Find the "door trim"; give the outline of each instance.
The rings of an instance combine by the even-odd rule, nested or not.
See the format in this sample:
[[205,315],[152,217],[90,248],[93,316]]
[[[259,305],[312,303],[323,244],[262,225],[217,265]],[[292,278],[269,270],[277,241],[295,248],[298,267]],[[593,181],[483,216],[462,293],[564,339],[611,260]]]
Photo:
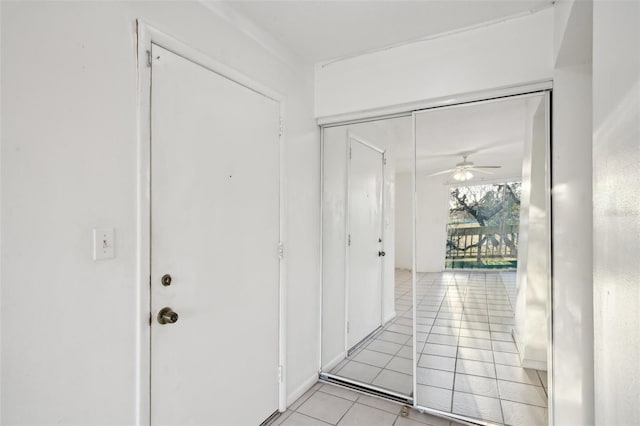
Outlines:
[[317,117],[316,121],[318,125],[324,128],[369,121],[408,116],[414,111],[460,105],[473,102],[491,100],[506,97],[552,90],[553,84],[551,80],[539,80],[521,84],[492,88],[470,92],[454,94],[387,106]]
[[[138,131],[137,144],[136,255],[136,370],[135,389],[136,425],[150,425],[151,393],[151,323],[153,316],[151,310],[151,238],[150,234],[151,218],[150,194],[151,128],[151,68],[148,64],[151,45],[155,44],[255,92],[278,102],[280,110],[279,167],[279,231],[280,243],[286,248],[286,218],[285,133],[284,123],[285,113],[285,97],[255,81],[236,70],[218,61],[138,19],[136,23],[137,31],[137,117]],[[286,292],[287,288],[286,275],[286,255],[280,258],[279,271],[279,331],[278,354],[280,372],[278,380],[278,410],[283,413],[286,409],[286,347]],[[274,256],[278,255],[279,247],[274,245]]]
[[[370,143],[356,134],[351,130],[347,130],[346,157],[345,202],[345,232],[344,236],[345,246],[345,307],[344,342],[344,353],[346,357],[352,348],[349,344],[348,331],[349,315],[350,267],[350,243],[349,236],[351,227],[350,220],[350,195],[351,181],[350,177],[351,173],[351,151],[352,141],[356,141],[366,147],[373,150],[381,155],[381,172],[382,178],[380,203],[381,219],[381,227],[380,232],[382,236],[384,232],[384,186],[385,182],[384,175],[384,157],[386,150],[380,148]],[[383,262],[381,259],[380,264],[380,325],[384,326],[384,285]],[[354,344],[353,349],[361,343]]]

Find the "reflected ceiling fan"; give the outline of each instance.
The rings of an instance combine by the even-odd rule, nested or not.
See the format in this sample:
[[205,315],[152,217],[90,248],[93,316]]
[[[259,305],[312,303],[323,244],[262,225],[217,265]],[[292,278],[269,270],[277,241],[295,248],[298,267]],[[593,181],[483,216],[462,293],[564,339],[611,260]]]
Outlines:
[[441,171],[428,175],[429,176],[434,176],[446,174],[452,174],[452,178],[457,181],[467,181],[473,178],[473,172],[479,172],[489,174],[494,174],[491,172],[484,169],[496,169],[501,168],[501,166],[495,165],[475,166],[473,162],[467,160],[469,153],[463,155],[462,153],[463,161],[456,164],[454,168],[449,169]]

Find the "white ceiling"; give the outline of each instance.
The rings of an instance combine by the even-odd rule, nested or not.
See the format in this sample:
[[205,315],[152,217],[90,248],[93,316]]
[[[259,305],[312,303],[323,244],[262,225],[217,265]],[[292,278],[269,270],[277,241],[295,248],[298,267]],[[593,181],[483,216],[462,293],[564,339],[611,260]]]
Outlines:
[[344,1],[291,0],[229,1],[223,3],[260,28],[272,38],[306,62],[315,63],[383,48],[500,20],[548,7],[552,4],[552,0],[456,0],[378,1],[374,0]]

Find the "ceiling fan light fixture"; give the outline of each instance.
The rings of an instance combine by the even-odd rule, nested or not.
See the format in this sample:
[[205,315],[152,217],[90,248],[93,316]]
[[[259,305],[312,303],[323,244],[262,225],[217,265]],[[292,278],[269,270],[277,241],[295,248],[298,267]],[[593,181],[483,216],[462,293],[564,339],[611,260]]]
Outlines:
[[453,175],[453,179],[459,181],[466,181],[470,180],[473,176],[473,175],[470,171],[462,169],[456,170]]

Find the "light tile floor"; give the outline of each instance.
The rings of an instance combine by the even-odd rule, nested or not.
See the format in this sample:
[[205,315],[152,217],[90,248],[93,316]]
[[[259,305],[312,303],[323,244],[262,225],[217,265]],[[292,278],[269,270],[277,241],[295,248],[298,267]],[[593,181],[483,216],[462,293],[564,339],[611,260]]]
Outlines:
[[546,372],[521,368],[518,351],[511,334],[514,321],[514,310],[516,291],[516,272],[505,272],[454,272],[418,274],[416,286],[417,298],[416,321],[418,362],[417,375],[417,400],[420,405],[500,424],[536,426],[547,424],[547,391]]
[[[516,272],[457,272],[421,273],[417,275],[416,335],[417,339],[417,400],[420,405],[508,426],[545,426],[547,422],[547,389],[546,372],[520,368],[518,351],[511,335],[513,325],[516,290]],[[364,383],[369,383],[406,395],[412,395],[411,360],[412,300],[410,271],[396,270],[396,318],[386,325],[382,332],[373,337],[348,359],[339,364],[332,372]],[[323,393],[331,392],[323,387],[332,385],[322,385]],[[347,420],[358,418],[353,413]],[[401,418],[400,424],[408,420]]]
[[402,417],[400,413],[402,405],[396,403],[359,393],[333,385],[317,383],[283,413],[270,424],[270,426],[325,426],[329,425],[350,426],[448,426],[457,424],[444,419],[420,413],[410,408],[408,417]]

